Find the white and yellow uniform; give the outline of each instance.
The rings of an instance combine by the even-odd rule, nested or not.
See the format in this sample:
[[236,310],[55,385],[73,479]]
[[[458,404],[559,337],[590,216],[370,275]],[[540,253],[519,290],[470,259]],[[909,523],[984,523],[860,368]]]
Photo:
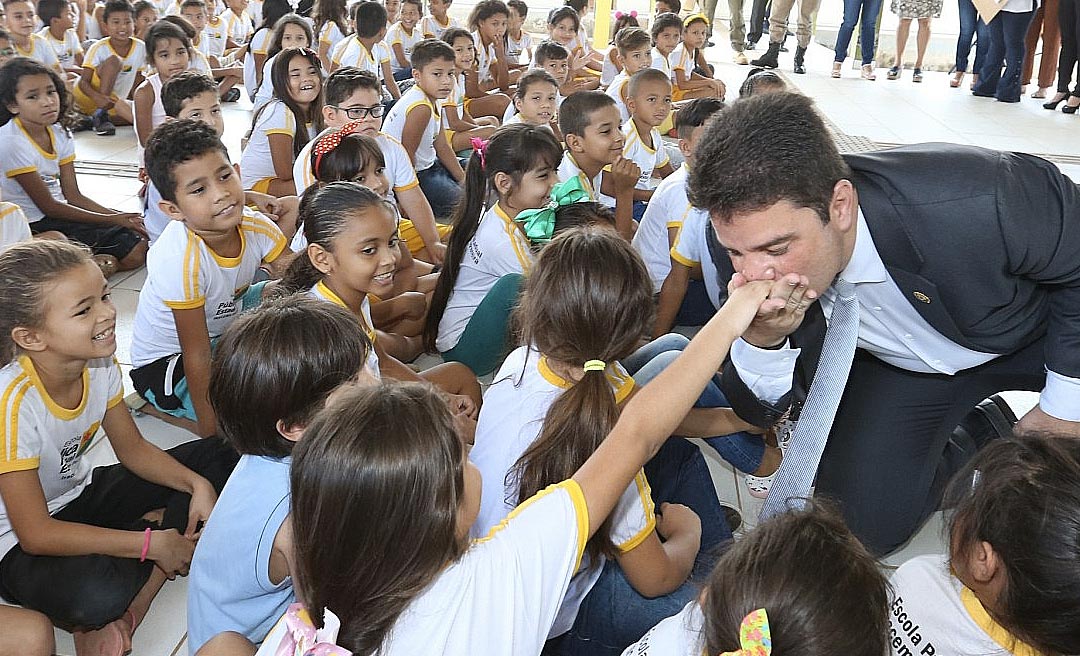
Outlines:
[[347,36],[336,23],[332,21],[328,21],[320,30],[318,37],[319,44],[325,44],[328,48],[328,54],[332,52],[335,46],[343,40]]
[[[414,26],[411,34],[406,31],[399,21],[390,27],[384,41],[391,54],[390,60],[392,71],[396,72],[411,69],[411,56],[413,48],[419,41],[423,40],[424,36],[418,24]],[[393,49],[394,44],[401,44],[405,57],[404,61],[399,61]]]
[[52,143],[51,153],[45,151],[31,138],[24,128],[20,118],[16,117],[0,127],[0,143],[4,143],[3,176],[0,182],[2,197],[22,208],[27,220],[33,224],[45,216],[15,177],[27,173],[37,173],[53,198],[66,203],[60,181],[60,167],[75,162],[75,143],[70,133],[57,125],[49,126],[48,130]]
[[[373,326],[370,311],[370,303],[366,294],[361,305],[361,312],[359,316],[362,328],[371,346],[368,350],[367,358],[364,365],[368,372],[377,379],[381,378],[379,360],[378,355],[374,347],[377,339],[377,334]],[[327,301],[348,309],[348,305],[321,280],[308,291],[309,295],[320,300]]]
[[[582,186],[589,194],[590,200],[599,202],[601,196],[600,191],[603,174],[603,170],[590,180],[580,168],[569,151],[565,152],[559,165],[557,171],[558,178],[560,183],[576,177],[580,179]],[[609,169],[606,166],[604,170]]]
[[197,48],[201,52],[208,57],[212,57],[223,58],[226,49],[228,36],[228,25],[219,17],[212,17],[208,19],[207,24],[203,30]]
[[479,83],[483,83],[495,79],[491,69],[491,65],[496,59],[496,51],[493,43],[485,47],[480,36],[479,32],[473,32],[472,35],[476,50]]
[[670,77],[673,87],[673,100],[677,101],[682,100],[686,92],[676,87],[676,70],[682,70],[686,79],[690,79],[692,75],[694,67],[694,61],[690,52],[686,49],[685,44],[681,43],[668,55],[668,62],[670,69]]
[[386,116],[383,126],[383,131],[400,142],[408,114],[416,107],[426,105],[430,110],[431,114],[425,127],[416,152],[414,154],[415,170],[420,171],[430,168],[436,162],[435,138],[446,138],[442,131],[442,121],[440,111],[441,101],[431,99],[418,85],[414,85],[402,95]]
[[11,45],[15,50],[16,56],[27,57],[33,59],[58,72],[62,72],[56,53],[47,40],[38,34],[30,34],[30,46],[26,51],[21,48],[11,39]]
[[18,205],[8,202],[0,202],[0,252],[13,245],[32,239],[32,234],[27,220],[22,210]]
[[425,38],[432,38],[441,39],[444,32],[453,27],[462,27],[462,24],[456,19],[448,15],[446,24],[440,23],[433,15],[426,15],[422,17],[418,27]]
[[[390,190],[385,198],[392,203],[396,202],[392,193],[407,191],[419,185],[415,170],[404,148],[397,139],[383,132],[379,132],[375,138],[383,154],[385,167],[384,173],[387,179]],[[293,171],[293,178],[296,184],[297,195],[301,195],[316,179],[311,166],[311,152],[319,137],[335,131],[329,127],[305,145],[297,157]]]
[[[114,357],[88,361],[82,373],[82,392],[80,404],[74,408],[64,408],[50,397],[29,358],[21,356],[0,369],[0,408],[4,429],[1,435],[3,449],[0,453],[0,474],[18,471],[36,471],[50,515],[56,513],[77,497],[90,482],[92,467],[83,457],[98,430],[106,411],[123,401],[122,375]],[[6,507],[0,499],[0,555],[7,553],[17,542]]]
[[666,56],[654,47],[652,50],[652,59],[651,68],[663,71],[670,78],[673,74],[672,66],[670,56],[675,52],[674,50]]
[[476,309],[500,278],[511,273],[528,274],[536,259],[530,249],[530,244],[521,227],[496,203],[484,213],[474,235],[467,245],[454,286],[439,324],[436,346],[441,353],[456,346]]
[[701,656],[704,652],[704,636],[703,632],[704,618],[700,607],[696,601],[692,601],[677,614],[663,620],[651,629],[637,642],[627,647],[621,656]]
[[[483,480],[480,512],[471,532],[474,537],[483,535],[496,526],[513,510],[519,493],[513,474],[515,464],[540,435],[546,415],[552,405],[572,384],[559,376],[550,368],[545,357],[534,348],[523,345],[508,355],[486,392],[477,427],[474,446],[469,457],[480,471]],[[610,517],[611,539],[621,553],[629,552],[641,544],[655,529],[654,505],[644,471],[640,471],[622,495]],[[604,558],[594,562],[586,554],[581,568],[570,584],[548,636],[557,637],[572,627],[582,600],[599,578]],[[618,403],[624,401],[634,389],[634,379],[617,363],[613,363],[604,371]]]
[[171,222],[151,247],[147,257],[147,279],[140,293],[135,319],[131,352],[133,366],[139,367],[182,352],[172,310],[203,308],[209,337],[217,338],[238,315],[241,309],[238,299],[248,289],[260,265],[272,262],[285,250],[286,241],[278,226],[262,214],[246,209],[238,229],[241,240],[241,251],[237,257],[224,257],[210,249],[202,239],[179,221]]
[[[706,230],[711,230],[708,213],[702,210],[693,208],[687,203],[688,210],[678,232],[673,246],[670,251],[670,259],[690,268],[700,265],[707,295],[713,306],[718,309],[721,305],[721,298],[726,298],[726,291],[721,288],[715,263],[709,253],[706,241]],[[655,194],[649,204],[655,201]]]
[[628,90],[629,77],[624,69],[617,73],[606,90],[606,94],[613,98],[619,110],[622,122],[624,123],[630,119],[629,111],[623,97],[624,89],[627,94]]
[[354,34],[340,43],[333,60],[334,65],[338,67],[352,66],[372,73],[381,82],[385,83],[382,65],[390,61],[391,57],[389,49],[385,43],[377,42],[370,51]]
[[61,68],[77,68],[76,56],[84,54],[84,50],[74,29],[69,29],[65,31],[62,41],[54,38],[48,28],[45,27],[36,34],[44,39],[52,49]]
[[688,172],[684,165],[661,182],[648,203],[633,239],[632,244],[644,261],[648,270],[652,281],[654,294],[659,293],[662,285],[670,270],[670,258],[674,256],[668,236],[668,230],[681,228],[687,216],[694,210],[687,199],[686,189]]
[[240,162],[242,183],[245,189],[265,192],[269,181],[277,176],[271,153],[269,139],[270,135],[286,135],[292,140],[298,129],[307,130],[310,138],[315,138],[314,128],[309,124],[299,126],[292,111],[280,99],[273,99],[259,113],[246,147],[242,153]]
[[[482,539],[474,540],[462,556],[439,572],[435,580],[414,598],[398,618],[378,652],[382,656],[414,656],[421,653],[460,656],[479,654],[540,654],[564,593],[583,555],[588,533],[588,512],[581,489],[575,481],[568,480],[541,491],[513,511],[506,521]],[[272,656],[278,649],[287,628],[280,620],[265,640],[256,656]]]
[[[262,29],[252,35],[248,53],[243,62],[243,76],[244,86],[250,100],[254,100],[260,87],[256,73],[255,55],[267,55],[272,36],[272,29]],[[273,90],[271,80],[265,76],[265,68],[262,85],[268,88],[272,94]]]
[[532,35],[523,29],[519,40],[511,38],[507,32],[506,41],[506,52],[509,64],[528,64],[533,50],[533,42]]
[[232,38],[235,43],[239,45],[246,43],[253,36],[255,29],[252,19],[245,10],[239,17],[232,9],[228,9],[220,15],[219,19],[224,22],[224,30],[227,36]]
[[638,165],[640,169],[640,175],[635,188],[645,190],[654,188],[653,173],[655,169],[661,168],[670,163],[670,159],[665,148],[659,130],[655,127],[651,128],[647,136],[652,145],[648,145],[640,133],[635,122],[631,119],[624,124],[622,128],[624,139],[623,156]]
[[[132,38],[126,55],[122,55],[115,50],[110,36],[93,44],[86,53],[84,57],[83,67],[93,71],[92,87],[100,90],[100,79],[96,69],[114,55],[121,59],[121,68],[110,96],[122,100],[128,98],[138,75],[145,68],[147,60],[145,44],[137,38]],[[80,109],[87,114],[91,114],[96,108],[95,102],[82,92],[77,84],[73,94]]]

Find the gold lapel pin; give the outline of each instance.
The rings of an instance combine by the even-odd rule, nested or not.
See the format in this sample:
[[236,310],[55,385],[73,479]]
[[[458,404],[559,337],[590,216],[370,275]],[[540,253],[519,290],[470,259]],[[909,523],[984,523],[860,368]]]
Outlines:
[[915,291],[913,294],[915,298],[921,302],[928,304],[931,303],[931,299],[925,294],[919,291]]

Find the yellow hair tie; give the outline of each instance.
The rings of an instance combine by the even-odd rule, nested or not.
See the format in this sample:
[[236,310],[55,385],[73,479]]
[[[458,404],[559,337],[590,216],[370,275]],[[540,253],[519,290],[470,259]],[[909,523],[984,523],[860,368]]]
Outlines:
[[603,361],[593,359],[595,360],[589,360],[584,363],[583,368],[585,372],[596,371],[605,371],[607,364]]
[[708,25],[709,22],[707,17],[703,13],[698,13],[687,16],[683,21],[684,28],[688,25],[695,20],[700,19]]
[[740,625],[739,635],[741,648],[735,651],[725,652],[719,656],[769,656],[771,652],[771,633],[766,610],[762,608],[751,612],[745,616]]

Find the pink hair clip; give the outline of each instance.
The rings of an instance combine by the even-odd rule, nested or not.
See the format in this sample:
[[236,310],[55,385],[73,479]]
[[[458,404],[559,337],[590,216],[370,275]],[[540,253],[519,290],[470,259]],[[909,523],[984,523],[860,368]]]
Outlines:
[[475,137],[471,137],[470,143],[474,151],[478,153],[482,169],[486,171],[486,152],[489,142],[490,141]]

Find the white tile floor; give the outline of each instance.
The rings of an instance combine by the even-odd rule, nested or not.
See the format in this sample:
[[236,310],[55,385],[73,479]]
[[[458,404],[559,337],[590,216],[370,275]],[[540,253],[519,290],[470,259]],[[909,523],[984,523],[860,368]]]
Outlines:
[[[855,69],[846,68],[843,79],[830,79],[831,51],[813,44],[808,56],[809,75],[784,74],[799,90],[813,97],[840,132],[886,144],[946,141],[1052,155],[1075,180],[1080,178],[1080,118],[1043,110],[1039,101],[1026,98],[1016,106],[973,97],[965,88],[949,89],[946,74],[929,72],[921,85],[912,83],[909,74],[899,81],[885,81],[883,70],[877,82],[861,81]],[[139,156],[131,128],[121,128],[115,137],[103,138],[85,132],[76,136],[82,190],[103,204],[130,211],[141,208],[137,195],[140,185],[132,172]],[[167,584],[134,639],[134,653],[138,656],[169,656],[186,653],[186,581],[180,580]],[[118,274],[112,278],[113,297],[119,311],[117,356],[126,373],[130,368],[129,348],[138,293],[145,279],[145,270]],[[705,447],[719,497],[742,512],[745,527],[753,526],[761,502],[749,496],[740,476]],[[942,550],[940,515],[936,515],[903,550],[885,560],[892,567],[915,555]],[[716,63],[718,76],[727,81],[732,98],[748,69],[732,63],[725,34],[717,33],[718,46],[709,50],[710,60]],[[250,122],[250,106],[244,102],[226,107],[226,143],[235,161],[240,157],[239,143]],[[146,416],[136,420],[145,437],[166,448],[191,438],[183,431]],[[1014,393],[1006,396],[1019,415],[1036,402],[1033,393]],[[97,465],[116,461],[106,441],[100,441],[90,452]],[[70,635],[57,630],[58,654],[70,656],[75,653]],[[782,72],[791,69],[791,54],[782,56]]]

